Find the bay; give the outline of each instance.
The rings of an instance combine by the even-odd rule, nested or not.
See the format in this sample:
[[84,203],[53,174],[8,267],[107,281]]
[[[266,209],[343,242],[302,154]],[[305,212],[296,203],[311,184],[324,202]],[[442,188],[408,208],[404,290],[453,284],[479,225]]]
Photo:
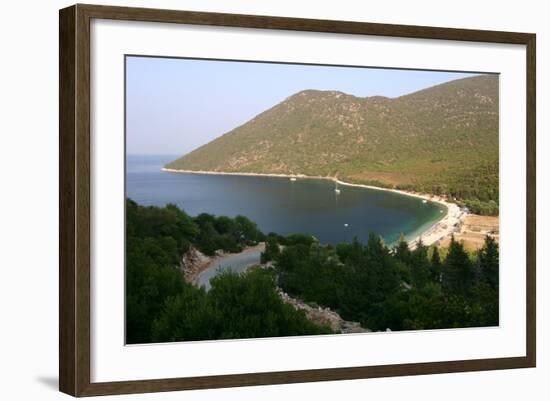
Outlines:
[[163,206],[169,203],[175,204],[189,214],[193,216],[203,213],[233,217],[243,215],[255,222],[264,233],[275,232],[279,234],[303,233],[313,235],[323,243],[351,242],[354,237],[365,243],[370,232],[380,235],[388,245],[395,243],[403,232],[407,239],[412,239],[438,221],[445,214],[445,206],[431,202],[423,203],[421,199],[392,192],[366,188],[341,186],[339,195],[334,190],[335,184],[327,180],[315,179],[298,179],[292,182],[287,178],[275,177],[212,175],[174,173],[160,171],[161,167],[178,156],[172,155],[126,155],[126,196],[143,205]]

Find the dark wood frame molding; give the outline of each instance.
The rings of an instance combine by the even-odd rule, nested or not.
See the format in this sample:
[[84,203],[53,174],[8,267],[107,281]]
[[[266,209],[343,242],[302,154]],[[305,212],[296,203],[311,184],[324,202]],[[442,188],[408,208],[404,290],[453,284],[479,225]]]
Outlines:
[[[536,172],[535,157],[536,129],[536,34],[352,22],[165,10],[88,5],[79,4],[60,10],[59,18],[60,69],[59,73],[60,91],[59,116],[60,132],[59,146],[60,154],[59,177],[60,254],[59,279],[59,391],[75,396],[84,396],[181,390],[367,378],[532,367],[536,366],[536,275],[535,260]],[[91,18],[220,26],[371,35],[399,37],[518,44],[526,46],[527,88],[527,210],[526,273],[527,293],[526,356],[518,357],[342,368],[290,371],[133,381],[90,383],[90,101],[90,22]]]

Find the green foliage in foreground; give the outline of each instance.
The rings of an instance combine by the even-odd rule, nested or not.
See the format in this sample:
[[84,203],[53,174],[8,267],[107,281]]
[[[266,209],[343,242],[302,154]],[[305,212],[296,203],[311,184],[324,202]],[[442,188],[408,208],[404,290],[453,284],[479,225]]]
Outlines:
[[438,248],[426,248],[420,243],[415,250],[410,250],[403,240],[394,249],[388,249],[377,236],[371,235],[366,246],[356,241],[350,244],[340,244],[336,247],[304,244],[286,245],[282,251],[273,257],[280,286],[291,295],[332,308],[346,320],[359,321],[361,325],[372,330],[410,330],[489,326],[498,325],[498,246],[492,237],[487,237],[484,246],[473,259],[466,252],[461,244],[453,239],[444,260],[440,259]]
[[[488,236],[483,248],[473,256],[466,253],[462,244],[453,240],[445,252],[420,245],[411,251],[403,239],[391,250],[372,234],[365,245],[355,241],[334,246],[321,246],[312,236],[296,234],[285,237],[272,233],[265,236],[246,218],[231,219],[206,215],[191,217],[172,205],[161,208],[140,206],[129,200],[127,204],[126,339],[129,344],[156,342],[305,335],[331,333],[330,329],[316,325],[307,319],[304,313],[283,302],[277,292],[277,285],[292,296],[333,309],[345,319],[360,322],[362,326],[374,330],[411,330],[498,325],[499,250],[495,241]],[[211,281],[212,287],[208,293],[185,282],[179,264],[183,254],[191,245],[213,253],[219,245],[228,252],[264,238],[266,242],[266,250],[262,256],[262,263],[273,262],[273,269],[255,269],[243,274],[223,272]]]
[[126,205],[127,225],[127,241],[131,241],[135,238],[142,240],[148,238],[156,238],[163,242],[165,249],[169,251],[170,257],[174,265],[180,262],[182,254],[187,251],[191,244],[207,255],[213,255],[217,249],[229,252],[240,252],[244,246],[256,245],[259,241],[263,241],[265,237],[254,222],[243,216],[232,218],[224,216],[216,216],[204,213],[192,218],[175,205],[169,204],[163,208],[151,206],[147,207],[139,205],[128,198]]
[[162,310],[153,323],[151,338],[153,342],[163,342],[197,340],[249,338],[322,334],[332,333],[329,328],[318,326],[307,320],[303,311],[298,311],[282,301],[275,289],[273,271],[257,269],[244,274],[225,272],[218,275],[211,281],[212,287],[208,292],[187,284],[179,294],[166,299]]
[[178,267],[183,254],[192,244],[207,253],[219,249],[240,251],[242,245],[254,243],[263,237],[254,224],[242,216],[235,219],[205,215],[191,218],[172,204],[164,208],[139,206],[135,202],[127,201],[127,243],[126,306],[127,344],[155,342],[300,335],[330,333],[330,329],[313,324],[305,317],[304,313],[283,302],[276,292],[273,271],[257,270],[246,274],[224,273],[211,280],[212,288],[208,293],[185,282]]

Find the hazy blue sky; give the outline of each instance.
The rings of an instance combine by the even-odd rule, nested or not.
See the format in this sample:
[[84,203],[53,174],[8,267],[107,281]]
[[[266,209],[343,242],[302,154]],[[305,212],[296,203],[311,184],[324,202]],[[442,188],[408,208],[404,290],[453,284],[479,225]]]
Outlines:
[[310,66],[296,65],[138,57],[127,57],[127,95],[126,99],[127,115],[127,154],[184,154],[242,124],[261,112],[273,106],[293,94],[305,89],[336,90],[362,97],[377,95],[395,97],[448,81],[468,76],[473,74],[440,72],[341,67]]

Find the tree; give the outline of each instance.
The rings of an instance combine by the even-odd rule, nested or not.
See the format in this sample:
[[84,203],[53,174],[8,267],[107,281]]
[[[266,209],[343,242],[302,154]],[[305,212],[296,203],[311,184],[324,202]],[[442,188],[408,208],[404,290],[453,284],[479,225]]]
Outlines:
[[150,341],[152,324],[155,318],[159,314],[165,299],[180,293],[183,283],[183,279],[180,273],[173,264],[170,252],[168,252],[159,245],[159,241],[150,237],[143,239],[133,237],[128,239],[127,254],[126,297],[126,326],[127,343],[146,343]]
[[154,320],[151,332],[151,340],[154,342],[166,342],[199,340],[216,339],[218,334],[215,322],[216,318],[215,311],[211,308],[208,302],[207,296],[204,290],[196,288],[189,284],[185,284],[179,293],[166,299],[162,309],[158,314]]
[[430,263],[428,257],[427,247],[423,244],[421,239],[419,239],[416,248],[411,252],[410,261],[412,281],[414,286],[419,289],[422,288],[429,282],[431,274],[430,267]]
[[234,220],[229,217],[225,216],[218,216],[213,223],[215,228],[218,233],[223,234],[229,234],[233,236],[236,236],[237,229],[237,225]]
[[489,285],[493,289],[498,290],[499,282],[499,254],[498,245],[495,240],[495,239],[487,235],[485,241],[484,245],[480,250],[478,254],[478,260],[480,271],[481,280]]
[[[391,251],[376,234],[370,234],[366,245],[356,240],[327,247],[307,234],[295,234],[284,237],[271,232],[266,238],[249,219],[241,216],[234,219],[203,214],[192,218],[174,205],[163,207],[144,207],[127,200],[127,219],[126,330],[128,343],[146,343],[152,341],[178,341],[327,333],[330,329],[315,325],[300,311],[280,299],[277,287],[308,303],[329,307],[346,320],[357,321],[364,327],[374,330],[434,329],[439,328],[493,326],[499,323],[498,294],[499,253],[497,241],[488,236],[474,263],[460,242],[452,238],[446,258],[442,261],[438,247],[428,249],[420,240],[415,250],[410,251],[403,237]],[[232,251],[265,238],[266,246],[261,261],[274,260],[273,269],[252,269],[242,274],[226,272],[212,279],[212,289],[207,292],[185,282],[178,267],[185,252],[191,245],[206,253],[218,250]]]
[[454,235],[452,235],[447,256],[445,260],[443,272],[443,284],[445,289],[451,293],[462,295],[467,295],[471,290],[474,283],[475,276],[472,264],[464,248],[463,244],[455,240]]
[[478,253],[479,282],[476,288],[475,298],[477,302],[474,311],[476,324],[482,326],[494,326],[498,325],[499,319],[499,306],[498,302],[499,296],[499,254],[498,245],[493,237],[486,236],[484,245]]
[[314,243],[317,242],[313,236],[304,234],[299,234],[293,233],[295,234],[289,234],[282,243],[284,245],[296,245],[300,244],[308,246],[308,247]]
[[263,269],[257,269],[243,274],[234,273],[229,271],[221,273],[211,280],[212,288],[207,294],[210,305],[216,313],[218,330],[217,338],[247,338],[331,333],[330,328],[315,325],[306,318],[305,313],[282,301],[276,290],[273,273]]
[[397,245],[394,248],[393,252],[395,256],[397,259],[405,264],[409,264],[410,262],[411,256],[411,252],[406,241],[404,236],[401,232],[400,238]]
[[264,240],[264,236],[258,228],[256,224],[244,216],[239,215],[234,218],[237,228],[237,232],[239,236],[240,241],[248,245],[255,244],[260,241]]
[[430,263],[431,276],[431,281],[439,283],[440,281],[441,283],[442,268],[442,264],[438,248],[433,246],[433,250]]
[[216,250],[221,248],[219,241],[219,235],[216,230],[213,223],[210,221],[204,221],[200,223],[200,233],[197,239],[197,245],[201,252],[207,255],[214,255]]
[[291,305],[283,302],[276,291],[273,275],[268,271],[258,269],[241,274],[228,271],[222,272],[211,280],[212,287],[208,293],[187,283],[178,294],[167,298],[162,310],[154,321],[152,332],[152,340],[156,342],[203,340],[226,338],[246,338],[322,334],[328,334],[332,332],[328,327],[315,325],[307,319],[303,311],[297,310]]
[[402,320],[401,324],[403,329],[408,330],[414,330],[435,329],[444,327],[442,320],[445,318],[444,307],[444,297],[439,284],[429,283],[421,289],[415,289],[407,293],[406,308],[406,315],[402,316]]
[[265,242],[265,249],[263,253],[262,251],[261,258],[261,263],[266,263],[273,260],[277,258],[280,253],[280,248],[278,242],[277,237],[268,235]]

